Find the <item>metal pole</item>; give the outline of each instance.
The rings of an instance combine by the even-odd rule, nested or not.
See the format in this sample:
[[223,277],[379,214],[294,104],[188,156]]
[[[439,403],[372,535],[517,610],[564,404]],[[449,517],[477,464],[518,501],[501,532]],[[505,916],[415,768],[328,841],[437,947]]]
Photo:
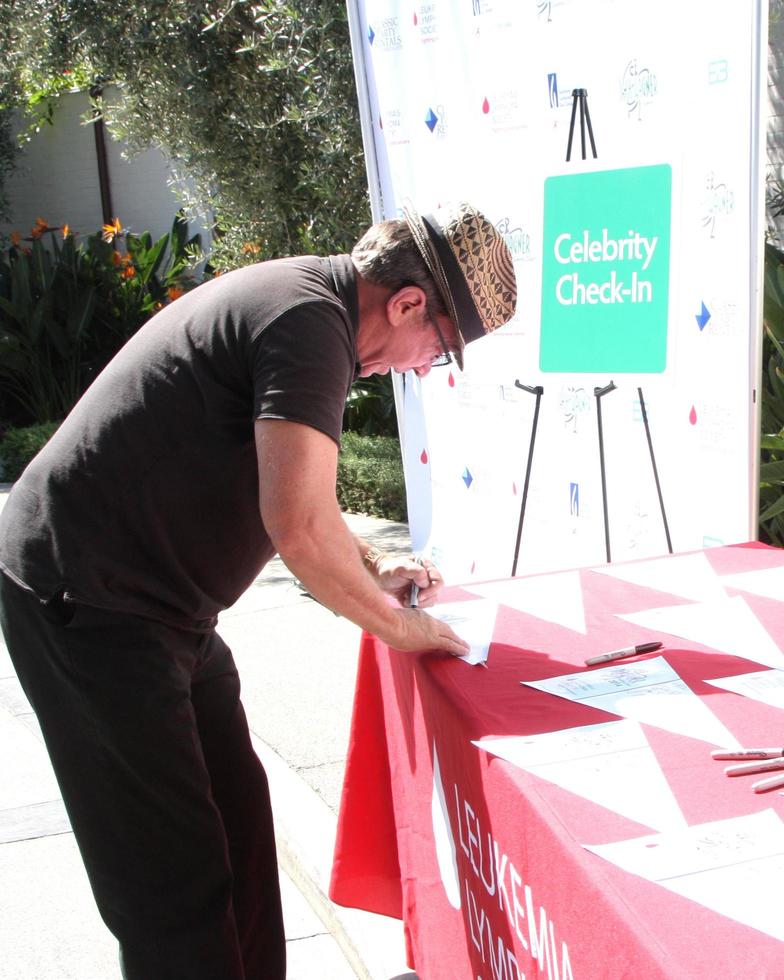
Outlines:
[[523,525],[526,507],[537,427],[541,399],[543,392],[543,386],[530,387],[522,384],[516,379],[515,386],[523,390],[536,395],[536,399],[528,457],[517,534],[511,576],[515,577],[517,566]]
[[600,462],[605,539],[607,563],[611,563],[610,538],[609,533],[608,508],[605,465],[601,405],[601,398],[617,388],[612,380],[608,385],[602,388],[594,387],[594,393],[597,405],[597,416]]
[[646,409],[641,387],[638,387],[638,394],[647,440],[649,451],[659,502],[667,543],[669,554],[673,553],[669,529],[660,484],[654,453]]

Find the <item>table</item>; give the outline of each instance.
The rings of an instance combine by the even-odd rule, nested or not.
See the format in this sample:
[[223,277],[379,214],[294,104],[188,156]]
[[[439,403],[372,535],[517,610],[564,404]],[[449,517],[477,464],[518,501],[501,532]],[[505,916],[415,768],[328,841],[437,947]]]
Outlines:
[[[639,724],[645,745],[634,758],[614,753],[621,777],[580,783],[582,767],[566,764],[566,779],[551,770],[524,769],[471,744],[480,739],[543,735],[590,726],[635,725],[613,713],[520,684],[585,670],[583,660],[602,651],[650,640],[663,640],[663,649],[630,662],[645,663],[661,655],[690,690],[685,699],[744,745],[784,745],[783,709],[707,683],[768,668],[741,655],[766,648],[772,663],[784,643],[784,605],[776,598],[751,592],[750,573],[761,571],[784,584],[784,552],[754,543],[659,560],[513,580],[508,602],[499,605],[486,670],[435,653],[405,654],[391,650],[371,635],[363,636],[331,888],[334,902],[403,919],[409,963],[422,980],[520,980],[524,978],[747,978],[784,976],[784,927],[743,923],[747,898],[766,894],[778,874],[779,887],[770,894],[770,909],[778,909],[783,856],[775,853],[743,866],[741,887],[721,886],[736,869],[717,868],[717,885],[696,901],[670,890],[676,878],[659,884],[631,872],[585,848],[669,832],[679,813],[688,827],[766,812],[777,822],[784,816],[784,797],[778,792],[754,794],[749,777],[729,779],[710,753],[717,743],[669,730],[678,712],[664,712],[661,724]],[[706,644],[622,618],[655,609],[664,627],[675,617],[692,617],[712,639]],[[448,602],[473,598],[472,585],[445,591]],[[708,907],[720,893],[733,907],[727,915]],[[696,877],[677,878],[691,887]]]

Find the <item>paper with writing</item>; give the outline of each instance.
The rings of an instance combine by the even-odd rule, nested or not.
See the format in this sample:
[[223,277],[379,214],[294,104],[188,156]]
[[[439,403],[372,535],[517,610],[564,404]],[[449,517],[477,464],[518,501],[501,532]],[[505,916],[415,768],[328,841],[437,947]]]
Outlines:
[[487,661],[489,648],[491,644],[497,611],[497,603],[482,599],[439,604],[428,608],[425,612],[450,626],[459,637],[469,643],[471,649],[469,655],[459,658],[462,662],[473,665]]
[[580,796],[643,825],[662,830],[685,826],[686,821],[642,729],[635,721],[622,720],[541,734],[487,739],[472,742],[479,748]]
[[604,845],[583,845],[586,849],[630,873],[643,878],[728,917],[784,941],[784,920],[778,902],[784,868],[784,824],[772,809],[752,814],[698,825],[679,830]]
[[738,742],[701,699],[692,692],[663,657],[655,657],[650,660],[619,664],[594,670],[587,670],[538,681],[521,681],[527,686],[605,711],[723,747],[736,747]]
[[[784,671],[768,669],[729,677],[724,677],[705,681],[713,686],[748,697],[778,708],[784,709]],[[782,740],[784,745],[784,734]]]

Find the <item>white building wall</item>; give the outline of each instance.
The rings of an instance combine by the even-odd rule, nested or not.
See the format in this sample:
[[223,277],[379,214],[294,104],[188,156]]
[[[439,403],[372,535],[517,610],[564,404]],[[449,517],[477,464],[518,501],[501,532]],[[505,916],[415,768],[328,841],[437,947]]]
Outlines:
[[[103,222],[94,130],[85,120],[91,106],[87,94],[80,92],[62,95],[55,110],[54,125],[44,125],[25,147],[7,184],[11,212],[9,221],[0,225],[0,234],[18,231],[25,237],[40,216],[53,226],[68,224],[73,231],[85,236],[99,230]],[[113,138],[105,127],[105,138],[113,216],[119,217],[123,225],[138,234],[149,230],[154,240],[170,230],[173,219],[181,204],[170,185],[173,178],[171,164],[161,150],[154,148],[129,158],[124,157],[128,147]],[[203,249],[209,246],[209,233],[201,221],[189,224],[190,235],[201,232]]]

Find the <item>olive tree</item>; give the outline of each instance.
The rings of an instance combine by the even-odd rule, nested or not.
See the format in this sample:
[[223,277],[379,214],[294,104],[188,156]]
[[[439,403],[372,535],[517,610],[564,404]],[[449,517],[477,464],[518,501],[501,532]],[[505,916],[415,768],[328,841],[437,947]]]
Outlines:
[[[188,207],[213,217],[217,240],[210,259],[218,268],[285,254],[346,250],[370,219],[344,0],[142,0],[127,6],[110,0],[0,0],[0,13],[6,25],[5,40],[0,41],[0,107],[14,105],[37,110],[42,119],[63,88],[87,79],[109,127],[135,150],[160,145],[194,184]],[[103,105],[100,87],[111,82],[119,85],[120,101]]]

